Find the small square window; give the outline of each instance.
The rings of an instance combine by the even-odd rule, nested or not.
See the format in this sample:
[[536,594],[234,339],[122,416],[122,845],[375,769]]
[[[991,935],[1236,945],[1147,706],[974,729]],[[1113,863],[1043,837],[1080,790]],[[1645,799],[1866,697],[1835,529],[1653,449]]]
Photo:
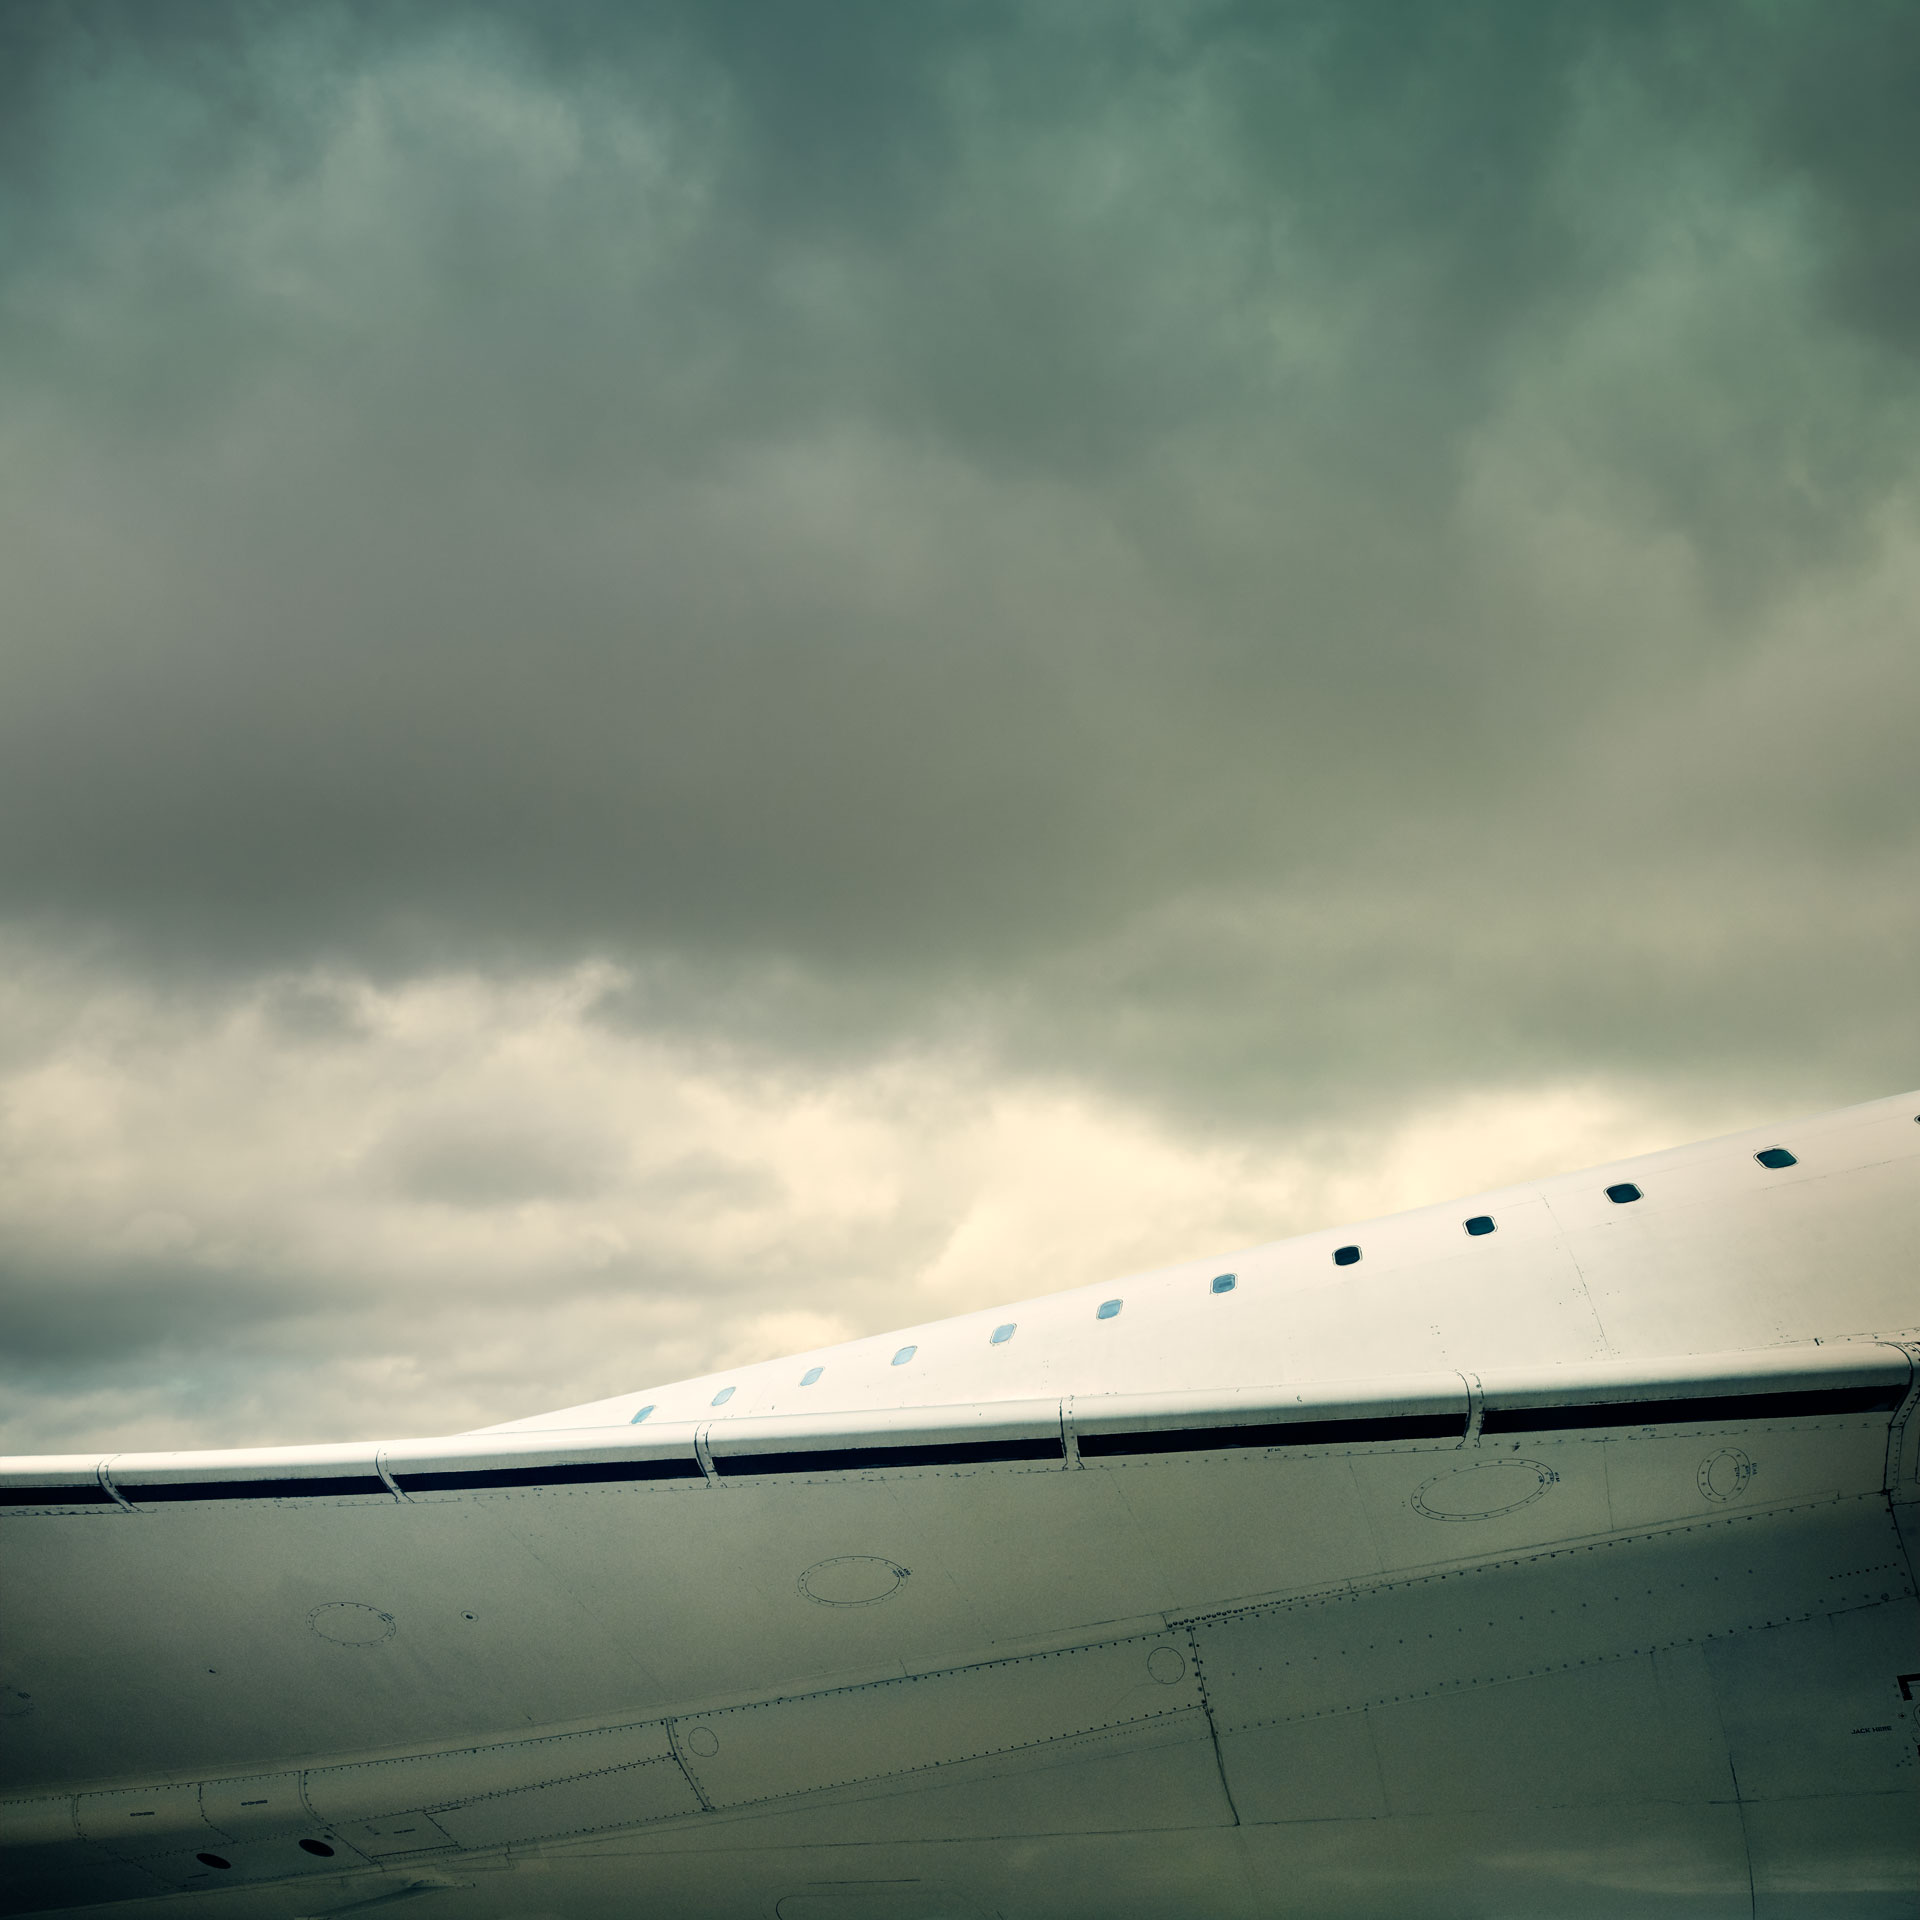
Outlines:
[[1609,1200],[1616,1204],[1626,1204],[1638,1201],[1643,1197],[1641,1188],[1632,1183],[1620,1183],[1609,1186],[1605,1191]]
[[1496,1229],[1496,1224],[1493,1218],[1487,1215],[1469,1217],[1464,1223],[1464,1230],[1468,1235],[1477,1237],[1493,1233]]
[[1109,1320],[1117,1316],[1121,1310],[1124,1303],[1119,1299],[1111,1299],[1101,1304],[1096,1310],[1096,1318],[1100,1320]]
[[1362,1257],[1360,1248],[1356,1245],[1347,1245],[1334,1250],[1332,1257],[1333,1263],[1340,1266],[1348,1266],[1358,1263]]
[[995,1328],[990,1335],[990,1344],[999,1345],[1007,1343],[1014,1335],[1017,1323],[1006,1323]]
[[822,1376],[824,1369],[820,1366],[814,1366],[804,1373],[799,1383],[803,1387],[810,1386],[818,1381]]
[[655,1409],[654,1404],[648,1404],[643,1406],[630,1417],[630,1424],[639,1424],[645,1421]]
[[1758,1152],[1754,1157],[1764,1167],[1777,1170],[1797,1164],[1796,1156],[1786,1148],[1776,1146]]
[[1235,1289],[1237,1282],[1235,1274],[1228,1273],[1215,1276],[1211,1282],[1211,1292],[1216,1295],[1228,1293]]

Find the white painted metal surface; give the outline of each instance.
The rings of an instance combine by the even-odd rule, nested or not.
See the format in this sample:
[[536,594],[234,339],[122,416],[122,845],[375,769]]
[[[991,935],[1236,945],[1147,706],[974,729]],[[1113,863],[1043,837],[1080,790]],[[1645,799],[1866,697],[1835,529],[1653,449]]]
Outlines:
[[247,1452],[20,1460],[0,1463],[0,1568],[5,1578],[4,1909],[283,1919],[402,1900],[420,1913],[846,1920],[1320,1914],[1911,1916],[1920,1909],[1920,1635],[1912,1547],[1920,1480],[1920,1097],[1800,1123],[447,1438]]

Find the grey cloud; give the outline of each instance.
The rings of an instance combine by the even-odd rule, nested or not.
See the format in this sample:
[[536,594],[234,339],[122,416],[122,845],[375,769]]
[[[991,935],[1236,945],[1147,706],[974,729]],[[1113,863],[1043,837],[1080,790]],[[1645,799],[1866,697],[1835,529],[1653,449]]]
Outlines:
[[677,1156],[665,1165],[639,1176],[634,1188],[650,1200],[719,1211],[769,1206],[782,1198],[781,1183],[768,1167],[743,1162],[714,1151],[697,1151]]
[[469,1112],[415,1117],[373,1145],[361,1170],[378,1186],[409,1202],[478,1211],[540,1202],[587,1200],[617,1187],[661,1210],[689,1208],[699,1212],[765,1208],[781,1200],[780,1183],[770,1170],[708,1149],[679,1154],[656,1166],[634,1169],[622,1144],[581,1117],[571,1121]]
[[380,1142],[370,1157],[375,1174],[408,1199],[465,1208],[511,1206],[531,1201],[585,1197],[603,1189],[612,1173],[612,1144],[586,1129],[500,1117],[462,1116],[414,1122],[404,1133]]
[[332,1045],[367,1038],[368,1031],[350,997],[335,984],[311,980],[296,979],[272,983],[262,997],[262,1013],[269,1024],[289,1041]]
[[[140,1369],[197,1367],[209,1352],[220,1353],[255,1338],[263,1325],[310,1311],[298,1294],[263,1281],[272,1268],[264,1262],[252,1272],[222,1271],[199,1262],[139,1257],[110,1261],[75,1256],[71,1249],[42,1244],[8,1247],[0,1258],[0,1290],[8,1331],[3,1367],[16,1380],[58,1378],[62,1384]],[[352,1301],[350,1281],[336,1298],[341,1307]]]
[[[1871,1093],[1908,1072],[1916,650],[1901,585],[1916,545],[1907,74],[1920,39],[1900,9],[1457,6],[723,6],[88,9],[16,13],[0,334],[11,614],[0,719],[0,890],[17,918],[102,942],[135,967],[228,983],[279,966],[503,968],[612,953],[631,969],[602,1016],[704,1034],[716,1051],[827,1060],[964,1041],[1010,1070],[1083,1075],[1206,1124],[1580,1063]],[[396,1151],[417,1191],[474,1199],[571,1179],[566,1152],[472,1140]]]

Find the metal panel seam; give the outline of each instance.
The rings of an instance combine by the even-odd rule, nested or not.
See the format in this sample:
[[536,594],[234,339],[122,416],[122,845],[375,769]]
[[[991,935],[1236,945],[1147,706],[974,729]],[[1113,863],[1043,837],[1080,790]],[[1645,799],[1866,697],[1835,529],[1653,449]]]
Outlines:
[[1628,1547],[1697,1531],[1730,1531],[1784,1517],[1848,1504],[1883,1503],[1884,1493],[1852,1494],[1802,1500],[1730,1514],[1699,1516],[1622,1533],[1589,1535],[1483,1560],[1469,1560],[1361,1584],[1350,1580],[1320,1588],[1203,1611],[1180,1611],[1166,1616],[1173,1631],[1224,1620],[1362,1598],[1374,1593],[1478,1578],[1530,1564]]
[[1460,1376],[1466,1388],[1468,1407],[1467,1425],[1459,1445],[1461,1449],[1477,1447],[1481,1435],[1484,1412],[1485,1394],[1478,1374],[1462,1372]]
[[1200,1707],[1207,1725],[1218,1778],[1235,1827],[1242,1824],[1225,1765],[1220,1743],[1220,1735],[1206,1683],[1204,1664],[1200,1653],[1195,1626],[1189,1622],[1181,1630],[1186,1641],[1200,1700]]
[[390,1471],[387,1464],[389,1449],[382,1448],[376,1450],[374,1457],[375,1471],[397,1502],[406,1502],[407,1497]]
[[195,1805],[202,1823],[211,1831],[230,1844],[236,1837],[211,1817],[206,1806],[206,1792],[210,1782],[202,1779],[194,1784]]
[[839,1685],[742,1701],[706,1712],[679,1715],[669,1722],[670,1729],[683,1721],[708,1721],[755,1713],[792,1704],[944,1680],[971,1673],[1033,1665],[1131,1645],[1145,1646],[1150,1642],[1185,1633],[1184,1620],[1161,1629],[1111,1635],[1033,1652],[971,1660],[956,1666],[934,1667],[912,1673],[894,1673]]
[[133,1512],[135,1508],[113,1483],[110,1472],[113,1461],[121,1456],[115,1455],[106,1457],[99,1462],[96,1473],[99,1484],[122,1511]]
[[444,1798],[388,1808],[390,1814],[420,1813],[430,1815],[483,1807],[490,1801],[568,1786],[617,1774],[636,1773],[650,1767],[663,1765],[677,1757],[671,1750],[667,1753],[645,1759],[529,1781],[521,1784],[455,1798]]
[[[1899,1498],[1908,1434],[1920,1405],[1920,1344],[1891,1339],[1875,1343],[1896,1348],[1906,1356],[1910,1369],[1908,1390],[1890,1423],[1883,1490],[1891,1498]],[[1920,1479],[1920,1459],[1916,1460],[1915,1478]]]
[[907,1779],[982,1760],[1035,1751],[1071,1740],[1082,1740],[1178,1717],[1193,1710],[1187,1707],[1171,1706],[1127,1718],[1071,1728],[997,1746],[985,1746],[943,1758],[823,1781],[802,1788],[787,1788],[729,1801],[725,1811],[732,1812],[816,1793],[831,1792],[882,1780]]
[[697,1801],[701,1812],[714,1812],[714,1804],[704,1791],[703,1785],[689,1762],[681,1741],[681,1719],[700,1719],[710,1717],[695,1715],[669,1719],[666,1723],[670,1754]]

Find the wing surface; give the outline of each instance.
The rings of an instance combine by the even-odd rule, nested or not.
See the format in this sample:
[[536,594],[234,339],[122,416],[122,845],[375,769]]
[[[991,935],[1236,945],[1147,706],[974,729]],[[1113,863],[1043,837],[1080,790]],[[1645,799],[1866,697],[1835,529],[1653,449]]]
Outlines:
[[[1914,1869],[1897,1808],[1914,1788],[1912,1729],[1888,1698],[1916,1676],[1914,1588],[1889,1495],[1915,1496],[1914,1357],[1899,1344],[1861,1341],[1680,1360],[1200,1394],[1112,1395],[639,1429],[498,1433],[374,1446],[12,1463],[1,1476],[13,1718],[5,1745],[11,1913],[218,1897],[219,1913],[287,1915],[289,1888],[317,1882],[314,1912],[397,1893],[462,1913],[517,1912],[530,1848],[570,1913],[643,1889],[673,1913],[906,1916],[1080,1913],[1078,1889],[1158,1860],[1160,1912],[1271,1912],[1264,1888],[1311,1886],[1323,1911],[1380,1911],[1380,1885],[1437,1871],[1537,1901],[1604,1871],[1721,1890],[1773,1847],[1795,1872],[1810,1847],[1901,1887]],[[849,1868],[854,1891],[816,1885],[820,1847]],[[1351,1846],[1361,1832],[1379,1867],[1353,1882]],[[1451,1864],[1416,1866],[1443,1833]]]

